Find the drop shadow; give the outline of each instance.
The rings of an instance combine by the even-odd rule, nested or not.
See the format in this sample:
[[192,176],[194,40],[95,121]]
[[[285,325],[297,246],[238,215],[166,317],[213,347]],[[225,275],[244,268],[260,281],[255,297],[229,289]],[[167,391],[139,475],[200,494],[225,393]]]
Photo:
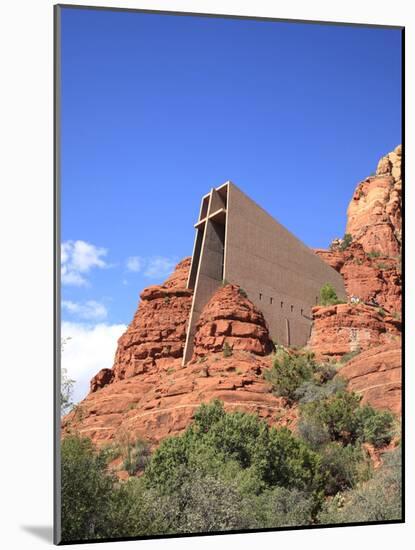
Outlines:
[[20,528],[36,537],[49,543],[53,543],[53,527],[49,525],[48,526],[30,525],[22,525]]

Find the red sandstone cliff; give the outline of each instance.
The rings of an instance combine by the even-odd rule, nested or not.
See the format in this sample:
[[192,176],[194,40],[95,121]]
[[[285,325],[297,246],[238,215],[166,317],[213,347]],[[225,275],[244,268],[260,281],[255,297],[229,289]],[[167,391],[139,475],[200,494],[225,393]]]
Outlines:
[[402,288],[400,259],[401,247],[401,145],[380,160],[375,175],[367,178],[358,184],[349,205],[346,232],[352,234],[352,243],[343,251],[339,245],[327,250],[315,250],[317,254],[343,276],[348,297],[358,297],[360,303],[313,308],[313,325],[309,346],[320,358],[337,357],[358,350],[363,351],[341,369],[341,375],[350,380],[349,389],[360,392],[364,402],[399,413],[401,408],[401,340],[401,310]]
[[401,310],[402,281],[400,263],[398,259],[385,256],[379,256],[366,253],[360,243],[353,242],[345,251],[316,249],[316,254],[335,269],[340,272],[344,279],[346,291],[349,297],[354,296],[367,303],[374,303],[399,317]]
[[375,251],[388,256],[398,256],[400,252],[402,236],[401,199],[402,186],[401,171],[401,162],[402,148],[400,145],[379,161],[375,175],[367,178],[358,184],[348,208],[348,218],[346,232],[352,235],[354,241],[361,244],[366,252]]
[[176,267],[175,271],[162,285],[152,286],[144,289],[140,296],[141,301],[132,321],[123,335],[119,339],[113,369],[102,369],[91,381],[90,386],[92,393],[108,384],[146,372],[162,369],[174,359],[182,358],[186,334],[186,325],[190,310],[192,297],[192,291],[186,288],[187,277],[190,266],[190,258],[185,258]]

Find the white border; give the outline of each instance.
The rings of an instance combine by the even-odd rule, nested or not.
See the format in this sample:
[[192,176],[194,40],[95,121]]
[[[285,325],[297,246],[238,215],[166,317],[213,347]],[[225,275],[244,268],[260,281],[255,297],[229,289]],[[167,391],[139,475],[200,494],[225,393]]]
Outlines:
[[[52,92],[53,2],[49,0],[10,0],[2,4],[0,37],[2,58],[1,110],[2,158],[0,165],[2,190],[0,219],[2,242],[2,278],[0,304],[2,313],[1,396],[2,441],[1,461],[2,543],[8,550],[45,546],[49,543],[26,529],[34,526],[44,534],[52,523],[52,208],[53,96]],[[406,263],[407,267],[407,452],[407,524],[229,536],[116,543],[107,544],[104,548],[194,548],[247,548],[253,545],[271,550],[275,548],[342,549],[374,547],[378,550],[409,547],[407,541],[415,539],[414,474],[414,406],[415,370],[413,337],[415,306],[413,287],[415,251],[412,241],[414,193],[414,151],[412,133],[407,123],[406,135],[407,225]],[[277,17],[282,18],[406,25],[407,121],[415,119],[412,99],[415,95],[413,78],[415,22],[411,13],[412,3],[405,0],[334,1],[310,0],[284,2],[260,0],[209,0],[97,1],[80,2],[76,4]],[[83,548],[99,548],[93,544]]]

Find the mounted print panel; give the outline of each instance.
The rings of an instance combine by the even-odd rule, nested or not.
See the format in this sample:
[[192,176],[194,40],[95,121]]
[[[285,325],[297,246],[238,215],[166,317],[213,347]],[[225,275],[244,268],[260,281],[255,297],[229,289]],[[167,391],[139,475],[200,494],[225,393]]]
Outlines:
[[403,185],[402,68],[404,29],[397,27],[252,18],[55,5],[56,386],[55,451],[55,540],[57,544],[301,529],[403,522],[402,481],[402,337]]

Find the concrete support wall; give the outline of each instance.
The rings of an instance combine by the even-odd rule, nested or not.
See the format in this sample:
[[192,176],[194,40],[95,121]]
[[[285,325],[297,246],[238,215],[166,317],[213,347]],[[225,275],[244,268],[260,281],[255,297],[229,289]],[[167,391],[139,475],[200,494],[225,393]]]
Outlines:
[[[194,293],[187,332],[183,362],[185,363],[191,358],[193,351],[193,342],[196,325],[202,310],[218,287],[222,284],[223,276],[224,247],[225,237],[225,224],[210,215],[223,208],[223,202],[216,190],[212,190],[210,200],[207,217],[202,219],[202,223],[197,229],[197,234],[188,283],[188,287],[194,289]],[[201,215],[204,213],[202,208]],[[224,221],[223,217],[219,218]]]

